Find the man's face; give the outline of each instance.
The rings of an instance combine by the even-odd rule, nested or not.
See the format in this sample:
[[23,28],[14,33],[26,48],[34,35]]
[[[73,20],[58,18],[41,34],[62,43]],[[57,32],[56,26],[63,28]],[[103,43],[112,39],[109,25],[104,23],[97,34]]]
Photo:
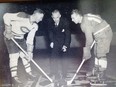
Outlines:
[[44,14],[40,13],[36,13],[35,16],[35,22],[38,23],[41,21],[42,21],[42,20],[44,16]]
[[54,21],[54,22],[58,23],[60,19],[61,15],[59,12],[54,12],[56,13],[52,13],[52,17]]
[[71,18],[74,23],[77,24],[79,23],[80,17],[78,14],[74,13],[72,15],[71,13]]

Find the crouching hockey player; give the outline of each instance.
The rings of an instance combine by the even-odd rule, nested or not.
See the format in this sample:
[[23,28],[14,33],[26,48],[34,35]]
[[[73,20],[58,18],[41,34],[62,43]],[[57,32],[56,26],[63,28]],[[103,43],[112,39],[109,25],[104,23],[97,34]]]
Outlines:
[[[94,15],[89,13],[90,14],[86,14],[82,16],[79,12],[79,11],[75,9],[75,10],[72,11],[71,17],[73,22],[77,24],[80,23],[81,28],[85,35],[86,40],[85,47],[83,49],[83,59],[84,57],[87,61],[91,56],[91,51],[90,53],[91,45],[93,42],[94,40],[95,42],[94,50],[95,58],[95,67],[94,66],[93,70],[94,72],[96,67],[98,67],[99,73],[96,75],[101,75],[97,77],[99,78],[97,79],[101,79],[99,80],[103,79],[103,76],[105,76],[105,72],[107,67],[107,53],[109,53],[111,40],[112,40],[112,31],[110,25],[98,15]],[[91,75],[92,75],[92,73],[90,74],[86,74],[90,76]]]
[[[9,55],[10,61],[9,63],[10,67],[11,75],[12,79],[12,83],[13,83],[18,86],[20,84],[22,84],[21,80],[19,80],[19,78],[17,74],[17,68],[19,56],[22,60],[23,64],[25,68],[26,74],[27,72],[27,77],[30,79],[34,79],[36,76],[33,75],[32,72],[29,61],[32,59],[33,55],[33,46],[34,38],[35,34],[38,29],[38,24],[36,23],[40,23],[38,22],[42,21],[44,14],[42,10],[40,9],[36,9],[32,15],[29,15],[23,12],[13,13],[5,13],[3,17],[4,22],[5,26],[4,36],[5,44],[6,44]],[[28,55],[28,56],[25,55],[12,40],[11,38],[12,38],[17,41],[20,46],[26,51],[27,51]],[[28,34],[26,39],[25,41],[24,36],[27,32]]]

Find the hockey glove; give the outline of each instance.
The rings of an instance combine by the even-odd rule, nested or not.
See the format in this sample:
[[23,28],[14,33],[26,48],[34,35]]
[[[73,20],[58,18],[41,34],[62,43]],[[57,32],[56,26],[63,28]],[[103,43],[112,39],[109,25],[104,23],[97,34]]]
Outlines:
[[27,52],[28,54],[27,59],[29,63],[33,58],[33,53],[31,52]]
[[11,26],[9,26],[5,25],[5,27],[4,36],[9,40],[15,36],[13,35],[11,30]]

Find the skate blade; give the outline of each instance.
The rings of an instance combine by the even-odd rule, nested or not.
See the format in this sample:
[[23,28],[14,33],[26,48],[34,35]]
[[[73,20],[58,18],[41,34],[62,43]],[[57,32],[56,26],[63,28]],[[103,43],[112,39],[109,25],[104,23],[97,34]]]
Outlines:
[[82,81],[75,81],[75,82],[70,85],[72,86],[79,86],[86,85],[90,84],[90,82],[85,80],[80,80]]
[[103,83],[90,83],[91,86],[98,86],[96,87],[101,86],[107,86],[107,84]]
[[0,83],[0,87],[12,87],[12,84],[3,84],[1,85]]
[[95,76],[90,76],[92,77],[88,77],[86,78],[91,80],[92,78],[92,80],[97,79],[99,78]]

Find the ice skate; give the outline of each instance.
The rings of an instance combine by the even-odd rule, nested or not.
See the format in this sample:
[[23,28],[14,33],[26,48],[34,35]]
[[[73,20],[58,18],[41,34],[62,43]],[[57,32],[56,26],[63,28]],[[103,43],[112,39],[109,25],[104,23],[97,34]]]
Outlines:
[[19,79],[18,77],[13,77],[12,80],[13,87],[22,87],[23,84],[22,83]]
[[36,75],[35,75],[31,73],[27,73],[26,75],[28,80],[35,80],[37,78]]
[[92,74],[92,75],[87,77],[89,80],[90,81],[90,85],[95,86],[99,86],[103,87],[107,86],[106,79],[104,71],[100,71],[99,67],[100,68],[99,66],[96,70],[94,67]]

